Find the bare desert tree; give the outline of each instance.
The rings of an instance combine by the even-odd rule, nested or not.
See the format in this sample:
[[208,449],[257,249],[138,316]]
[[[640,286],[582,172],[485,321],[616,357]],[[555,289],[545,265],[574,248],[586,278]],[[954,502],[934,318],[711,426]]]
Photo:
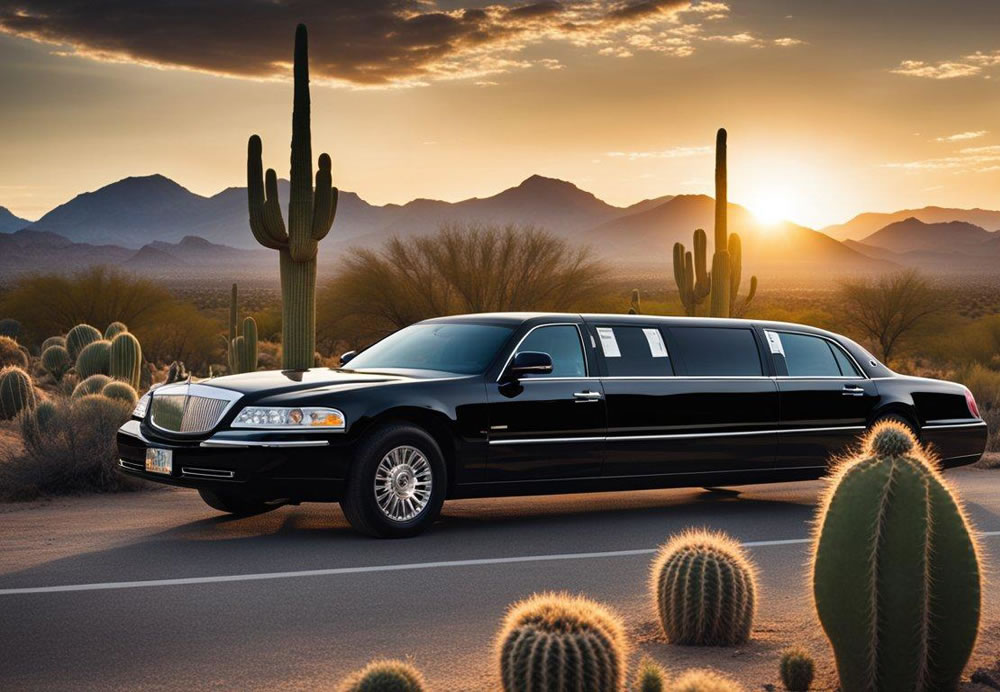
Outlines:
[[444,226],[436,234],[404,239],[395,236],[379,250],[357,249],[348,253],[338,274],[323,288],[318,305],[320,337],[326,343],[340,339],[359,346],[394,330],[429,317],[470,312],[537,310],[542,311],[564,311],[608,292],[608,273],[587,247],[578,248],[543,230],[531,226],[466,224]]
[[879,357],[887,364],[909,336],[943,308],[942,296],[932,283],[915,270],[910,269],[882,276],[875,280],[867,279],[846,281],[841,284],[841,296],[845,310],[851,321],[877,348]]

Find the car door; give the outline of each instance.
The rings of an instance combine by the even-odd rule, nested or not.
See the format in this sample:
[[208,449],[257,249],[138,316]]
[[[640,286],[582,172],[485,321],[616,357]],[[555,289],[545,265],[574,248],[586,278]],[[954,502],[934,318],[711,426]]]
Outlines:
[[776,370],[780,404],[780,432],[776,467],[789,468],[826,465],[831,458],[844,452],[864,430],[879,398],[875,383],[866,377],[847,352],[833,340],[816,334],[781,330],[763,330]]
[[501,373],[497,381],[487,383],[489,426],[489,453],[487,477],[492,482],[591,477],[600,475],[603,457],[606,416],[605,400],[599,377],[591,373],[587,349],[578,324],[545,324],[532,327],[510,354],[508,364],[518,352],[529,351],[548,353],[553,363],[552,373],[524,376],[514,381]]
[[765,470],[773,466],[776,445],[777,393],[773,380],[765,374],[758,341],[750,328],[696,327],[661,327],[654,324],[636,326],[596,324],[604,365],[603,383],[608,409],[608,428],[605,476],[651,476],[684,473],[718,473],[739,470]]

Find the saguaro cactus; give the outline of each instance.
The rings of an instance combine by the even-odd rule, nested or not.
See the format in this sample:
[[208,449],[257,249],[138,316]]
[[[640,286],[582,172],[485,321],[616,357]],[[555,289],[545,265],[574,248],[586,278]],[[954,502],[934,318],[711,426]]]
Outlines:
[[332,225],[336,210],[337,190],[332,187],[331,160],[327,154],[320,154],[313,191],[307,37],[306,27],[300,23],[296,30],[294,60],[294,99],[291,148],[290,193],[287,232],[279,206],[276,172],[271,168],[262,177],[261,140],[256,134],[249,138],[247,170],[249,219],[254,238],[263,246],[278,251],[282,292],[282,361],[284,369],[304,369],[313,366],[315,346],[315,297],[318,242],[326,236]]
[[715,177],[715,212],[714,249],[711,278],[711,315],[717,317],[730,317],[730,259],[728,247],[728,229],[727,208],[728,204],[727,181],[727,134],[725,128],[720,128],[717,133],[716,144]]
[[681,301],[687,315],[692,317],[696,314],[698,306],[702,304],[710,293],[711,285],[711,279],[706,267],[706,254],[707,238],[704,229],[697,229],[694,233],[693,239],[694,247],[694,256],[690,251],[686,251],[682,243],[675,243],[673,250],[673,265],[675,282],[678,287]]
[[257,326],[255,320],[249,316],[245,318],[242,324],[242,335],[238,328],[238,288],[235,282],[232,286],[230,310],[229,336],[227,349],[229,370],[231,374],[250,372],[257,370],[258,356],[258,347]]
[[840,463],[822,502],[813,553],[813,592],[819,619],[834,649],[841,689],[857,692],[925,692],[956,689],[976,640],[980,613],[981,577],[977,546],[964,513],[934,464],[916,444],[911,432],[900,423],[886,422],[876,426],[865,439],[862,454]]
[[641,306],[640,293],[639,289],[633,289],[631,296],[630,305],[629,309],[628,314],[641,314]]

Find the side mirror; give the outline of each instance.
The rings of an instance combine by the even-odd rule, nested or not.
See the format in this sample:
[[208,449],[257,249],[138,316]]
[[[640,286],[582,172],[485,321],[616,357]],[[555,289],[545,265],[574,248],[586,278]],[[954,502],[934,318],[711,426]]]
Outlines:
[[517,379],[525,375],[540,374],[548,374],[552,372],[553,366],[551,357],[548,353],[529,351],[524,351],[516,354],[513,359],[507,370],[508,379]]
[[357,350],[352,350],[344,353],[340,355],[340,366],[344,366],[357,355]]

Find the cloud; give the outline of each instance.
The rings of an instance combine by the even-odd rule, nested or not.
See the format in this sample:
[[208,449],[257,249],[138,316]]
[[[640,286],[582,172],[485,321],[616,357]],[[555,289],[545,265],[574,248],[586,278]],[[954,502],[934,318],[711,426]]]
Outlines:
[[773,39],[772,43],[777,46],[782,47],[788,47],[805,44],[805,42],[799,39],[788,37]]
[[629,152],[617,151],[607,152],[606,156],[613,158],[622,158],[632,161],[646,159],[665,159],[684,158],[711,154],[714,149],[710,146],[681,146],[663,150],[645,151],[635,151]]
[[[620,57],[630,57],[636,49],[683,57],[692,54],[703,20],[728,17],[728,4],[711,0],[551,0],[507,2],[500,0],[482,7],[444,8],[434,0],[312,0],[280,1],[217,0],[192,4],[167,0],[0,0],[0,33],[58,46],[56,52],[101,61],[131,63],[161,68],[184,69],[237,78],[286,79],[290,73],[291,39],[295,24],[302,20],[310,27],[311,76],[316,82],[366,87],[416,86],[449,79],[491,80],[487,78],[539,64],[553,70],[557,62],[529,61],[518,57],[529,46],[562,41]],[[637,34],[649,37],[645,46],[631,42]]]
[[979,138],[988,134],[988,131],[982,130],[977,131],[968,131],[935,138],[935,141],[940,142],[952,142],[968,140]]
[[987,145],[974,147],[964,147],[949,156],[902,162],[883,163],[881,167],[905,170],[911,172],[930,170],[937,170],[959,172],[986,172],[997,170],[1000,165],[1000,145]]
[[903,60],[898,67],[889,71],[901,75],[939,80],[961,78],[979,75],[987,68],[1000,64],[1000,49],[989,53],[979,51],[955,60],[950,60],[933,63],[917,60]]

